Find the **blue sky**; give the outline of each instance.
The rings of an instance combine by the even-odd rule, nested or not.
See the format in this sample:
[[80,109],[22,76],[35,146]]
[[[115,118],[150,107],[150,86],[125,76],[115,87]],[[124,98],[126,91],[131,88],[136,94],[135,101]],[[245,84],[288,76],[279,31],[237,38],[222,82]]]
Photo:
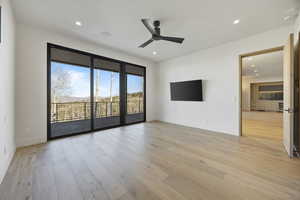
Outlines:
[[[69,75],[70,80],[68,81],[70,86],[70,90],[71,96],[76,97],[86,97],[90,96],[90,69],[85,67],[80,67],[78,66],[74,67],[74,65],[64,64],[56,62],[51,62],[51,67],[52,85],[59,76],[59,72],[63,71],[67,71]],[[101,97],[106,97],[110,96],[110,81],[112,74],[115,80],[113,83],[112,92],[112,96],[119,95],[119,73],[96,69],[94,72],[94,83],[96,83],[96,74],[98,73],[99,79],[98,83],[99,93]],[[143,78],[138,76],[127,74],[127,84],[128,92],[131,93],[143,91]],[[96,86],[93,87],[96,89]]]

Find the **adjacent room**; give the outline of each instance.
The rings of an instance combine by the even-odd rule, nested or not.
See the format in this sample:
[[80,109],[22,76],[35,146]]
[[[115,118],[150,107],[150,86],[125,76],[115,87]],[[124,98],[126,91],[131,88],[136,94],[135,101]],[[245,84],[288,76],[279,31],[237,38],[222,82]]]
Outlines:
[[300,200],[300,129],[299,125],[300,93],[300,0],[257,0],[247,1],[229,0],[225,1],[209,0],[188,1],[176,0],[125,0],[121,1],[111,0],[0,0],[0,200],[275,200]]
[[283,53],[281,49],[274,51],[274,52],[251,56],[243,58],[242,63],[242,112],[243,110],[242,119],[242,136],[251,136],[282,141],[283,133],[283,96],[284,98],[283,89]]

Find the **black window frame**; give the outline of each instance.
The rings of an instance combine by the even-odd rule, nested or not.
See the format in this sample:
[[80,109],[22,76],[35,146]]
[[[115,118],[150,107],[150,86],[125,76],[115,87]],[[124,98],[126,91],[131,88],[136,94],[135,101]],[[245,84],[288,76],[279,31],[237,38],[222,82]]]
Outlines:
[[[47,141],[60,138],[68,137],[76,135],[89,133],[113,128],[131,125],[133,124],[142,123],[146,121],[146,67],[144,66],[123,61],[83,51],[67,47],[51,43],[47,43]],[[90,66],[83,66],[90,68],[90,90],[91,122],[91,130],[82,132],[75,133],[71,133],[67,135],[59,136],[55,137],[51,137],[51,61],[63,63],[65,62],[53,60],[51,58],[51,48],[55,48],[85,55],[90,57],[91,61],[90,62]],[[120,63],[120,125],[112,126],[103,128],[95,129],[94,126],[94,69],[100,69],[94,67],[94,59],[101,59],[113,62]],[[141,68],[144,72],[143,79],[144,77],[144,103],[144,113],[144,119],[141,121],[130,123],[125,123],[125,117],[127,110],[126,105],[127,107],[127,84],[126,75],[127,73],[125,69],[127,64],[132,66]],[[66,64],[79,65],[74,63],[66,63]]]

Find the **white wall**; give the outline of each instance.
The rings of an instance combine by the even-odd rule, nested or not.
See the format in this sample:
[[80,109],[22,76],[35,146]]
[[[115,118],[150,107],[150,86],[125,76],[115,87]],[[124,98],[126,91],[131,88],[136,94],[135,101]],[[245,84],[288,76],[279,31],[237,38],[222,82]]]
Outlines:
[[15,56],[15,22],[11,7],[9,0],[1,0],[0,4],[2,7],[2,40],[0,46],[0,66],[1,70],[0,77],[0,183],[1,183],[11,160],[15,151],[14,116],[14,82],[15,62],[14,64]]
[[[289,26],[259,34],[237,41],[221,45],[220,46],[200,51],[184,56],[159,63],[158,72],[159,91],[158,100],[160,102],[158,110],[158,119],[164,121],[194,127],[226,133],[235,135],[239,135],[239,63],[238,56],[241,54],[283,45],[287,39],[289,33],[294,31],[292,26]],[[170,90],[169,82],[178,81],[191,80],[194,79],[202,79],[204,82],[204,102],[182,102],[170,101]]]
[[17,146],[23,146],[45,142],[47,138],[47,81],[47,42],[48,42],[100,55],[142,65],[147,67],[146,74],[147,72],[147,86],[146,90],[147,94],[147,120],[149,121],[155,119],[154,101],[155,81],[155,64],[146,60],[127,55],[119,52],[104,48],[94,44],[74,38],[51,32],[22,24],[17,24],[17,53],[16,76],[16,132]]

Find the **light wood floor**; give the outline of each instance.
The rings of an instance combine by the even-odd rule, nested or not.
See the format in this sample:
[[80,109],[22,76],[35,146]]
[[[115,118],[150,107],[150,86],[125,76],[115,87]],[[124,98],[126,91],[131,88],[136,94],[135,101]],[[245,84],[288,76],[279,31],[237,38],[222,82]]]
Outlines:
[[283,114],[278,112],[255,112],[251,111],[253,112],[243,112],[242,119],[242,134],[243,136],[258,137],[262,138],[275,140],[282,141],[283,135]]
[[244,137],[238,137],[190,128],[157,122],[140,124],[89,134],[52,141],[47,144],[18,149],[3,183],[0,186],[0,200],[90,200],[94,199],[105,200],[269,200],[273,199],[280,200],[300,200],[300,159],[289,159],[281,146],[274,141]]

